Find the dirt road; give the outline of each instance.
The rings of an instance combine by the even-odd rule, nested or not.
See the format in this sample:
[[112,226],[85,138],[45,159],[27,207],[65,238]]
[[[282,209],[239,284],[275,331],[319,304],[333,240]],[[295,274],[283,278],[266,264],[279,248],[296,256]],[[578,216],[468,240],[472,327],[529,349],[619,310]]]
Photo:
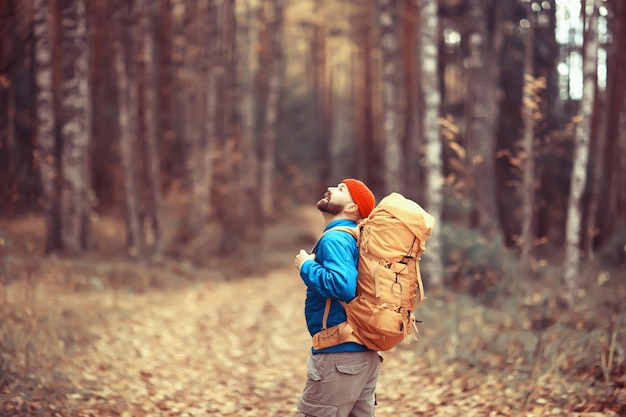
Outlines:
[[[175,287],[150,287],[139,292],[100,283],[98,274],[111,273],[94,264],[77,267],[76,262],[53,258],[42,262],[32,275],[9,285],[3,295],[6,307],[2,306],[0,366],[0,416],[31,416],[214,417],[292,417],[305,380],[305,364],[311,348],[303,315],[305,287],[290,262],[307,239],[293,232],[295,228],[313,236],[320,230],[318,214],[312,210],[294,224],[279,225],[267,247],[277,248],[283,258],[276,260],[277,267],[250,278],[231,279],[210,269],[199,271],[207,276]],[[596,383],[592,368],[580,372],[577,382],[560,372],[557,361],[575,365],[582,356],[559,341],[559,328],[543,337],[555,346],[533,351],[526,348],[536,346],[536,335],[516,327],[518,312],[491,311],[471,298],[444,290],[428,293],[429,299],[419,308],[424,322],[421,341],[386,352],[377,392],[377,417],[540,416],[622,416],[625,389]],[[133,279],[122,274],[117,280]],[[85,283],[77,290],[74,283]]]
[[112,294],[98,306],[91,306],[107,313],[100,325],[89,330],[98,337],[91,349],[76,357],[67,371],[73,383],[83,391],[72,395],[73,403],[86,415],[107,411],[108,407],[129,416],[155,415],[204,416],[289,416],[294,408],[302,385],[309,342],[305,332],[302,310],[304,288],[292,271],[277,271],[265,277],[234,282],[206,283],[171,293],[152,292],[143,295],[131,294]]

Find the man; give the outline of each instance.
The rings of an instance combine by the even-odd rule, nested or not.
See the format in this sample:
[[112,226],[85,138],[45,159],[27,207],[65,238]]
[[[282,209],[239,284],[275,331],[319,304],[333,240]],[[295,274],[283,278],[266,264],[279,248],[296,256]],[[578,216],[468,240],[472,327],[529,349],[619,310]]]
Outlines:
[[[307,380],[298,407],[300,417],[370,417],[374,416],[375,391],[382,359],[378,353],[354,342],[346,342],[341,344],[317,350],[313,348],[307,364]],[[312,337],[322,329],[326,299],[331,299],[330,310],[326,324],[329,328],[347,320],[345,310],[338,300],[349,302],[356,296],[358,253],[355,237],[344,231],[334,230],[322,235],[311,254],[301,249],[293,263],[307,287],[305,306],[305,316],[308,329]],[[325,220],[325,232],[337,226],[355,227],[360,220],[367,217],[375,206],[375,197],[369,188],[358,179],[345,179],[335,187],[330,187],[317,205]]]

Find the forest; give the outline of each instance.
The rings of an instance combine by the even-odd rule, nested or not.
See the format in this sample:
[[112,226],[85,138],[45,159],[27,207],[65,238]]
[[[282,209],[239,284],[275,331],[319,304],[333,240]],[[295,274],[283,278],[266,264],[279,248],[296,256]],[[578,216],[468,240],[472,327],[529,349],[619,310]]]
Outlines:
[[387,351],[377,393],[377,416],[626,416],[626,1],[617,0],[0,0],[0,416],[292,416],[304,383],[310,343],[302,311],[306,289],[292,263],[300,248],[310,249],[325,226],[315,204],[328,188],[348,177],[364,180],[379,199],[395,191],[417,202],[435,217],[436,225],[420,263],[427,300],[418,307],[422,340]]

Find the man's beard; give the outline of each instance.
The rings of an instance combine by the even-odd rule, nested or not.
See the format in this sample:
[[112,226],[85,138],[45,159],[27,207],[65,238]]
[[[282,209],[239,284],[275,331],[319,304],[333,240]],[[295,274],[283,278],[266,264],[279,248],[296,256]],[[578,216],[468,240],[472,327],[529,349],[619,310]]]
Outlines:
[[328,198],[324,198],[319,200],[317,204],[317,208],[322,212],[328,213],[334,215],[338,215],[343,211],[345,206],[331,202]]

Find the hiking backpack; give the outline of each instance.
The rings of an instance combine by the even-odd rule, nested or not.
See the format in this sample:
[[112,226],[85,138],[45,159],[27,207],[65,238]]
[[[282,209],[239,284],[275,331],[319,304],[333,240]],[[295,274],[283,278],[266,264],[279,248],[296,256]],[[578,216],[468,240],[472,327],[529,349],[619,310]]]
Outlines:
[[348,303],[342,302],[347,315],[347,321],[327,329],[327,320],[330,309],[331,300],[327,299],[324,313],[322,330],[313,336],[313,347],[318,350],[346,342],[357,342],[372,350],[383,351],[389,350],[404,340],[408,344],[411,334],[419,341],[419,334],[413,312],[419,303],[425,299],[419,264],[420,257],[425,251],[425,243],[434,228],[434,218],[419,205],[397,193],[392,193],[381,200],[368,217],[360,222],[356,228],[346,227],[336,227],[329,230],[341,230],[351,234],[356,238],[359,250],[358,275],[356,297]]

